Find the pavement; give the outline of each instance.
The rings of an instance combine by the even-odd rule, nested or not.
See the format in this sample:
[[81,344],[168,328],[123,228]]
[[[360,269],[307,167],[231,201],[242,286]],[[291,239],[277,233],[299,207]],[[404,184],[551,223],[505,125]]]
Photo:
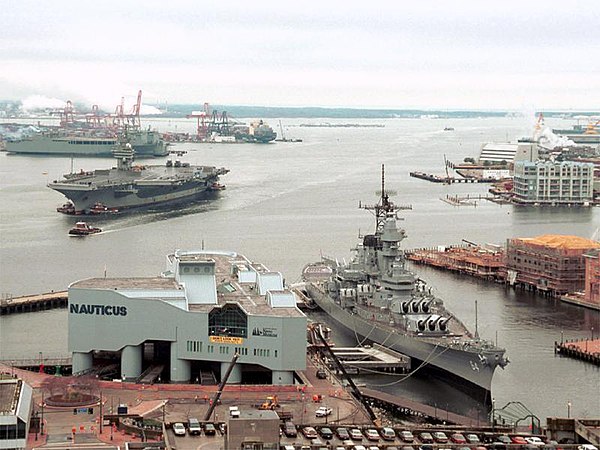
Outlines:
[[[106,381],[98,381],[95,394],[102,398],[102,409],[99,404],[91,405],[93,413],[74,412],[73,407],[52,407],[45,405],[42,409],[42,392],[44,384],[56,377],[47,374],[27,371],[0,364],[0,371],[22,379],[34,388],[34,411],[43,412],[44,434],[30,434],[27,447],[34,448],[47,444],[48,440],[70,438],[83,434],[95,435],[102,442],[120,446],[127,442],[141,442],[141,437],[121,432],[105,424],[100,431],[100,408],[103,415],[115,413],[118,405],[127,405],[130,413],[167,422],[186,422],[188,418],[193,417],[203,420],[209,408],[211,399],[217,390],[217,386],[203,386],[195,384],[166,384],[144,385]],[[219,405],[215,408],[211,418],[214,422],[226,421],[230,406],[237,406],[241,409],[252,409],[264,402],[267,396],[277,395],[280,406],[277,410],[291,413],[296,424],[316,425],[339,422],[355,424],[369,424],[368,418],[362,409],[335,379],[317,379],[316,373],[320,363],[307,357],[307,369],[300,374],[306,384],[302,386],[240,385],[226,385]],[[324,404],[334,409],[332,415],[326,418],[315,418],[315,410]],[[204,439],[201,446],[207,450],[212,450]],[[214,440],[222,447],[222,438]],[[67,380],[77,378],[63,377]]]

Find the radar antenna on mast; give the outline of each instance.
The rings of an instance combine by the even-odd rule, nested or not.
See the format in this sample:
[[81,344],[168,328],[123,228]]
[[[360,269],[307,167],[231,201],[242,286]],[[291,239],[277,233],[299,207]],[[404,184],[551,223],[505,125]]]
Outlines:
[[374,211],[376,219],[376,232],[382,232],[387,215],[391,213],[395,213],[400,210],[412,210],[412,205],[405,205],[399,206],[394,204],[389,198],[391,191],[386,191],[385,186],[385,167],[382,163],[381,176],[381,196],[379,202],[374,205],[364,205],[359,202],[359,208],[371,211]]

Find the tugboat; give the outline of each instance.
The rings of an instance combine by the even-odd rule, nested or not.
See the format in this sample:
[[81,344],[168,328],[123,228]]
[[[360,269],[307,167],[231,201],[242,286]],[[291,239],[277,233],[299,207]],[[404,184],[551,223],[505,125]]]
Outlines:
[[76,213],[75,207],[73,203],[69,201],[70,202],[65,203],[61,206],[56,208],[57,212],[58,212],[69,215],[75,215]]
[[74,227],[69,230],[69,235],[78,236],[86,236],[92,234],[98,233],[102,231],[100,228],[91,226],[84,222],[77,222]]
[[110,208],[105,205],[101,202],[96,202],[92,208],[91,207],[89,213],[93,215],[106,214],[115,214],[119,212],[118,208]]

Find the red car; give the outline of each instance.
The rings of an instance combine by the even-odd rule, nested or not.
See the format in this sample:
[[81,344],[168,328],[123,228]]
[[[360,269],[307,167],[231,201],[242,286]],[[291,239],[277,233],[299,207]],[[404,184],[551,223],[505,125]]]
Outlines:
[[450,440],[454,443],[459,444],[466,444],[466,438],[460,433],[455,433],[450,436]]
[[527,441],[521,436],[511,436],[511,439],[512,443],[520,445],[527,445]]

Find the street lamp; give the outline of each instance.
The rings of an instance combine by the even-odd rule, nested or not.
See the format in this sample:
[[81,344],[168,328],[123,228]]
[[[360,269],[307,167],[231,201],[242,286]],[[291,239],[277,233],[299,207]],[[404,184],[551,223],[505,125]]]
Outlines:
[[569,402],[571,401],[567,402],[567,418],[570,418],[571,412],[571,402]]

